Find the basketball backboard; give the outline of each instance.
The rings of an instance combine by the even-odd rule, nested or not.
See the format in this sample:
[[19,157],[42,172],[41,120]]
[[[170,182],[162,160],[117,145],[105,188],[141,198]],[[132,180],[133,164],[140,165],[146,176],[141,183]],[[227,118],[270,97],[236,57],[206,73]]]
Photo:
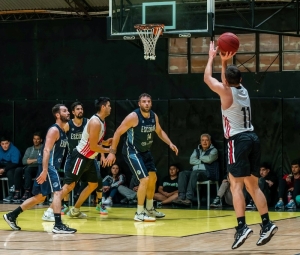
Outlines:
[[215,4],[214,0],[180,0],[173,1],[151,0],[109,0],[109,15],[107,19],[108,30],[107,28],[108,39],[129,40],[140,39],[134,27],[135,24],[148,24],[152,23],[165,25],[165,29],[162,36],[166,38],[187,37],[212,36],[214,28],[214,22]]

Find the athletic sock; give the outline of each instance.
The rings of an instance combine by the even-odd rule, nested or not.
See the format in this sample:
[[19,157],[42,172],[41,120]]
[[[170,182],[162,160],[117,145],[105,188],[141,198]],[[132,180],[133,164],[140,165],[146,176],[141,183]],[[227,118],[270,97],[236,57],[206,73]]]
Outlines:
[[239,229],[243,228],[246,223],[245,220],[245,216],[241,217],[238,217],[237,220],[238,224],[237,228]]
[[139,214],[143,212],[144,210],[144,206],[138,205],[137,208],[137,213]]
[[269,214],[267,213],[262,215],[261,214],[262,224],[263,226],[269,223],[270,219],[269,218]]
[[147,210],[151,210],[153,207],[153,199],[146,199],[146,208]]
[[9,213],[9,214],[13,216],[13,218],[17,218],[19,214],[23,212],[22,208],[20,206],[18,207],[13,211]]
[[61,213],[54,213],[55,223],[55,225],[60,225],[62,223],[61,218]]

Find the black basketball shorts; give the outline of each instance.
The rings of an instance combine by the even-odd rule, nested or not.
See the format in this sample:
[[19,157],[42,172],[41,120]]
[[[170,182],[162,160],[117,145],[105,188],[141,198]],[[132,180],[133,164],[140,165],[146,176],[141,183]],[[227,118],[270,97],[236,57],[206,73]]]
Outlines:
[[254,132],[250,131],[251,132],[243,132],[235,135],[228,139],[227,140],[227,170],[235,177],[244,177],[252,175],[259,177],[260,162],[261,156],[261,150],[259,138],[257,136]]

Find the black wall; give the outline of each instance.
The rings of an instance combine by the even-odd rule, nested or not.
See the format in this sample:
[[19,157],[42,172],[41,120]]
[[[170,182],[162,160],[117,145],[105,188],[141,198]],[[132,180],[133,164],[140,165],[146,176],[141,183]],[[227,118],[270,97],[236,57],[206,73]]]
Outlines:
[[[210,91],[204,83],[202,74],[168,75],[168,52],[166,39],[159,39],[157,46],[157,61],[145,61],[140,44],[127,41],[106,41],[106,18],[97,18],[90,21],[76,19],[0,24],[0,55],[1,59],[0,68],[0,114],[1,118],[0,133],[10,135],[23,153],[31,143],[32,133],[36,130],[41,130],[45,133],[54,120],[51,114],[51,106],[62,101],[69,106],[76,99],[83,101],[87,118],[93,114],[93,100],[99,96],[109,96],[112,100],[113,111],[108,120],[108,136],[111,136],[124,117],[138,105],[136,100],[141,93],[146,92],[153,96],[153,108],[160,118],[161,125],[179,149],[180,155],[176,158],[164,143],[157,138],[153,146],[153,152],[160,175],[166,175],[168,163],[181,162],[184,169],[189,169],[189,157],[199,141],[200,134],[206,132],[211,133],[215,146],[220,150],[220,163],[224,164],[224,145],[221,122],[220,103],[216,94]],[[247,88],[252,99],[253,123],[262,143],[263,159],[272,162],[273,167],[279,174],[290,171],[289,165],[291,160],[298,157],[299,131],[300,119],[299,114],[299,103],[300,91],[297,85],[300,80],[300,72],[243,73],[243,83]],[[216,74],[215,78],[220,78],[220,74]]]

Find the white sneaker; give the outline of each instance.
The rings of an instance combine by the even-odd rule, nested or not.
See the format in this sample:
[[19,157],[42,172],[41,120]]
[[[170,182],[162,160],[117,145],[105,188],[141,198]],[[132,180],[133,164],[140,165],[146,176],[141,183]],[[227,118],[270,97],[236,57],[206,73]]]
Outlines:
[[42,220],[46,221],[55,222],[54,214],[53,212],[45,211],[44,212],[44,213],[42,217]]
[[148,222],[155,222],[156,220],[156,218],[154,217],[150,217],[144,212],[138,214],[136,211],[134,218],[135,221],[143,222],[141,221]]
[[148,216],[156,218],[164,218],[165,216],[165,214],[161,212],[156,211],[154,207],[153,207],[149,210],[145,208],[145,212],[146,212]]
[[112,206],[112,200],[108,198],[103,202],[103,205],[108,205]]
[[75,207],[71,208],[67,214],[69,217],[74,218],[86,219],[87,217],[87,215],[86,214],[81,212],[81,211],[76,212],[75,213],[74,208]]

